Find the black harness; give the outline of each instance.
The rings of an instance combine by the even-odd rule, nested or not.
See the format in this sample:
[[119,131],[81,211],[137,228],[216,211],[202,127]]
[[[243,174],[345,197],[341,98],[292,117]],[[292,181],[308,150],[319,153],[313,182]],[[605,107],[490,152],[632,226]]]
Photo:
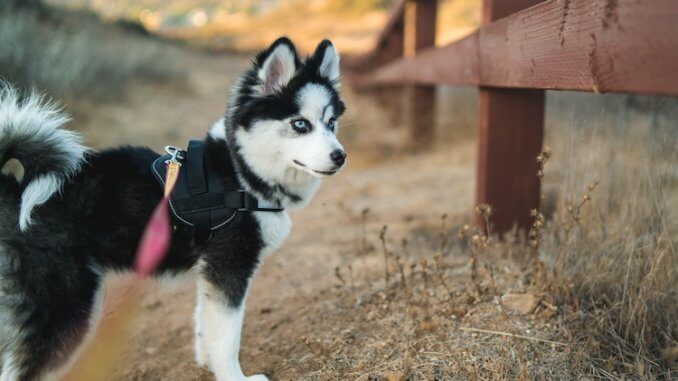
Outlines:
[[[203,141],[191,140],[186,151],[178,151],[175,156],[182,166],[175,186],[169,200],[169,204],[172,217],[175,223],[192,227],[196,245],[202,245],[208,242],[214,232],[228,225],[235,217],[238,212],[264,211],[269,212],[278,212],[285,209],[277,207],[260,206],[257,198],[242,189],[225,189],[225,179],[204,162],[204,145]],[[151,171],[160,184],[164,188],[167,167],[166,162],[173,156],[168,154],[160,157],[153,162]]]

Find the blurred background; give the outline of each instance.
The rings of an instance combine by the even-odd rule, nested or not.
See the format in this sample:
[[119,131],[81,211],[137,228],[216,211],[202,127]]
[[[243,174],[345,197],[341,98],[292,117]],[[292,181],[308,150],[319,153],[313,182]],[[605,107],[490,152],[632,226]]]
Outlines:
[[[439,86],[430,109],[435,121],[425,132],[406,123],[412,110],[406,85],[366,90],[353,85],[348,76],[341,89],[348,109],[339,134],[351,158],[346,170],[328,181],[308,209],[292,216],[296,227],[282,249],[263,265],[250,293],[241,357],[246,373],[265,373],[278,380],[405,380],[492,379],[671,378],[676,376],[678,313],[676,246],[678,242],[678,100],[668,97],[547,91],[545,142],[553,154],[545,170],[542,210],[546,227],[539,234],[537,249],[519,238],[491,239],[473,228],[478,93],[475,87]],[[82,133],[88,145],[97,148],[126,144],[147,145],[159,151],[166,145],[184,146],[189,138],[200,138],[225,110],[228,91],[237,76],[249,67],[252,55],[281,35],[288,35],[305,55],[323,38],[330,38],[345,57],[370,51],[390,16],[395,0],[4,0],[0,6],[0,77],[25,89],[34,87],[61,101],[75,119],[68,127]],[[193,364],[191,317],[195,288],[188,282],[172,286],[147,284],[138,305],[140,313],[129,325],[129,339],[117,349],[124,362],[113,370],[112,380],[212,380],[211,374]],[[469,34],[480,24],[481,0],[441,0],[436,45],[441,45]],[[116,296],[125,292],[114,276],[108,283],[107,316],[115,316]]]

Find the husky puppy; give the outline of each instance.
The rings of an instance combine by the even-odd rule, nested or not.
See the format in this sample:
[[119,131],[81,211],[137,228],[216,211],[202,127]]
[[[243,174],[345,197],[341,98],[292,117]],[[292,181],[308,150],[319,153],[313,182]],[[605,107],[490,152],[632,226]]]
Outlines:
[[[83,147],[77,134],[60,128],[69,119],[55,106],[34,93],[21,96],[6,84],[0,91],[0,299],[0,381],[56,380],[64,375],[95,328],[102,302],[102,278],[107,271],[126,271],[132,268],[142,231],[163,191],[149,169],[159,155],[147,148],[129,146],[96,152]],[[194,269],[198,272],[197,305],[195,312],[195,354],[197,362],[213,371],[218,381],[267,380],[266,375],[244,376],[239,363],[239,347],[245,300],[252,277],[262,260],[280,246],[292,227],[287,211],[305,206],[317,190],[322,178],[335,174],[344,164],[346,155],[336,136],[339,118],[346,109],[339,96],[339,56],[330,41],[322,41],[312,55],[301,61],[291,41],[282,37],[255,58],[253,65],[233,87],[225,116],[211,127],[204,141],[204,164],[220,174],[228,189],[244,189],[260,203],[286,210],[239,212],[205,244],[197,246],[190,228],[179,224],[173,232],[172,245],[156,274],[176,274]]]

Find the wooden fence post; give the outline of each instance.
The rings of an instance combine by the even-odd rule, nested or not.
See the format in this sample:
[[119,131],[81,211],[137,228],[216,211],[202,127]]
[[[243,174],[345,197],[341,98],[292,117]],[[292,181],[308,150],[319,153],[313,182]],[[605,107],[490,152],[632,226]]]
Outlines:
[[[476,204],[488,204],[493,207],[494,212],[490,222],[494,233],[505,233],[515,225],[527,232],[533,221],[529,211],[538,207],[540,199],[540,180],[536,174],[538,169],[536,159],[542,147],[544,126],[544,105],[545,95],[543,90],[507,89],[480,87],[479,94],[479,117]],[[538,3],[543,0],[483,0],[483,23],[488,23]],[[477,222],[481,227],[485,228],[482,218],[478,218]],[[482,61],[479,73],[482,77]]]
[[[421,50],[435,45],[437,10],[437,0],[410,0],[406,3],[405,12],[404,56],[413,56]],[[406,102],[410,107],[407,113],[406,125],[410,131],[411,140],[414,149],[427,145],[432,140],[435,126],[435,112],[436,90],[435,86],[421,85],[410,85],[407,89]]]

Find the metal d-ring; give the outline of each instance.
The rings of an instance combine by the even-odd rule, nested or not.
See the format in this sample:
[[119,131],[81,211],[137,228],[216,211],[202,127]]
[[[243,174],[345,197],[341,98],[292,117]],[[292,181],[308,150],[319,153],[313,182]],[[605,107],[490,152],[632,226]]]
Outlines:
[[176,147],[172,146],[167,146],[166,145],[165,150],[170,156],[171,154],[171,158],[165,161],[165,164],[169,164],[169,162],[175,162],[179,164],[181,166],[182,162],[178,159],[182,159],[180,156],[182,150]]

